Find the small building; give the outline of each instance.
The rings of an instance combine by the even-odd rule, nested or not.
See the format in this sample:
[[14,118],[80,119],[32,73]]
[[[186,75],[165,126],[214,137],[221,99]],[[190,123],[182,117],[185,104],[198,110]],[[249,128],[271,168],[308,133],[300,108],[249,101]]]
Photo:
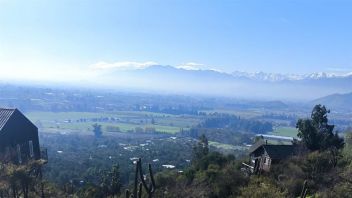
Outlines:
[[267,172],[271,171],[270,170],[271,165],[277,163],[282,160],[286,159],[293,155],[294,155],[294,146],[292,145],[282,145],[266,144],[268,143],[263,141],[259,141],[251,147],[249,151],[250,155],[251,161],[252,172],[256,174],[262,172],[262,171]]
[[37,160],[41,158],[41,153],[39,144],[38,129],[31,121],[27,118],[17,109],[10,109],[0,108],[0,154],[4,154],[9,151],[15,153],[13,157],[14,161],[21,164],[30,159],[34,159]]

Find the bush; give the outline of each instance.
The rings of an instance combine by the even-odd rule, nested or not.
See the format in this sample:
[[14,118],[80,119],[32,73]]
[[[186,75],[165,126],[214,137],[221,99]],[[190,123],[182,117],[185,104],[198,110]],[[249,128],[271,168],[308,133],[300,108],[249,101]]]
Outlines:
[[[252,176],[250,180],[249,185],[241,188],[239,197],[248,198],[263,198],[261,197],[270,198],[274,198],[287,197],[287,195],[285,191],[281,191],[279,187],[275,185],[275,183],[271,180],[267,178],[263,177]],[[235,197],[237,196],[232,196]]]
[[317,181],[321,179],[325,173],[329,172],[334,166],[331,154],[328,152],[320,152],[316,151],[309,154],[308,155],[304,163],[303,169],[306,174],[307,172],[307,177],[313,180]]

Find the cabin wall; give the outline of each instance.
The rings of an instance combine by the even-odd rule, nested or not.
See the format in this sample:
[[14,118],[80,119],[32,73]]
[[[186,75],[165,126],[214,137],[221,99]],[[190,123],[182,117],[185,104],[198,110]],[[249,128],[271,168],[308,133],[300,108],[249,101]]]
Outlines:
[[29,141],[32,141],[33,149],[34,159],[40,159],[40,147],[39,142],[38,131],[37,127],[28,120],[25,116],[18,112],[14,112],[14,113],[3,128],[1,132],[2,133],[0,145],[2,150],[6,149],[6,147],[12,148],[17,150],[17,145],[20,145],[21,157],[24,160],[30,157],[30,146]]
[[262,158],[261,163],[262,161],[261,168],[262,170],[268,172],[270,171],[271,161],[272,161],[270,157],[267,155],[263,155]]
[[262,148],[261,148],[252,153],[251,156],[252,161],[256,162],[252,165],[255,167],[257,166],[259,171],[263,171],[268,172],[270,171],[270,167],[271,167],[272,160],[265,150]]

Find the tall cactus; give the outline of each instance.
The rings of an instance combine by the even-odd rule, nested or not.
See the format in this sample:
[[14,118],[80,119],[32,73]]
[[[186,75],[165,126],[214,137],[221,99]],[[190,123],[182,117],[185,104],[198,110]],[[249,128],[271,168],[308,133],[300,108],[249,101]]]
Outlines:
[[[129,190],[126,190],[126,198],[141,198],[142,196],[142,189],[144,188],[146,191],[148,195],[148,198],[152,198],[153,194],[155,191],[155,183],[154,176],[152,171],[151,164],[148,165],[148,167],[150,178],[151,182],[150,180],[149,186],[147,183],[145,179],[143,174],[141,158],[139,158],[136,164],[135,174],[134,183],[134,187],[132,195]],[[141,182],[137,181],[140,180]]]
[[304,182],[300,196],[300,198],[306,198],[307,193],[308,189],[307,184],[307,180],[304,181]]
[[130,198],[130,191],[127,189],[125,193],[125,197],[128,198]]

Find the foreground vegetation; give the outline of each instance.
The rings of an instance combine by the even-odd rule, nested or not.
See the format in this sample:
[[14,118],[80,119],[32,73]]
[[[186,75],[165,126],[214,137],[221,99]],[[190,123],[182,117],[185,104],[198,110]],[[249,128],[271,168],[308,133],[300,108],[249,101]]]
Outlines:
[[[41,140],[52,147],[49,150],[49,164],[44,167],[44,182],[39,181],[37,176],[33,175],[30,167],[39,163],[35,162],[24,166],[20,166],[3,161],[1,165],[0,190],[0,197],[6,197],[12,193],[14,197],[27,196],[40,196],[40,191],[42,184],[44,195],[51,197],[125,197],[124,189],[135,189],[135,164],[141,156],[145,164],[141,164],[139,170],[146,169],[146,163],[150,163],[154,173],[155,187],[152,193],[154,197],[210,197],[214,198],[237,197],[294,197],[301,196],[303,191],[307,196],[320,197],[348,197],[352,192],[352,181],[350,177],[352,173],[352,131],[346,131],[344,140],[339,136],[329,122],[328,117],[329,112],[324,106],[318,105],[313,109],[311,119],[301,119],[297,121],[298,136],[302,140],[293,142],[296,149],[296,154],[272,165],[270,173],[263,172],[259,175],[249,175],[241,169],[242,162],[248,162],[248,158],[235,152],[228,155],[216,151],[210,145],[216,145],[220,148],[219,143],[209,142],[205,134],[201,135],[198,141],[185,137],[173,137],[166,134],[123,134],[126,136],[106,136],[96,137],[92,135],[50,134],[40,136]],[[142,193],[141,197],[148,197],[148,190]],[[145,182],[150,182],[152,178],[148,175]]]
[[317,197],[349,197],[352,192],[352,181],[350,178],[352,171],[352,131],[347,133],[345,140],[336,135],[333,130],[334,126],[328,123],[327,114],[328,112],[324,106],[316,106],[313,110],[311,119],[303,119],[298,121],[297,126],[299,130],[298,136],[303,140],[299,142],[295,142],[296,148],[296,155],[288,158],[275,165],[271,168],[271,172],[258,175],[247,176],[240,171],[241,163],[244,159],[236,159],[232,156],[225,156],[219,153],[208,151],[206,138],[202,137],[193,152],[194,155],[191,166],[185,170],[183,174],[175,172],[164,172],[157,175],[157,181],[160,197],[176,197],[180,196],[185,197],[297,197],[302,195],[302,190],[306,189],[306,195]]

